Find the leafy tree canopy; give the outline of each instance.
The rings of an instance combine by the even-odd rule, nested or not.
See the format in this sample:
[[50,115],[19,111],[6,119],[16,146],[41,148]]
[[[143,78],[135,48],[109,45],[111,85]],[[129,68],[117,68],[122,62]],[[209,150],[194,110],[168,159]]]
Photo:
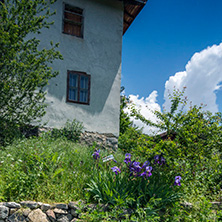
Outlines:
[[51,69],[50,64],[56,59],[62,59],[61,55],[56,49],[59,45],[51,43],[51,48],[39,50],[40,41],[36,37],[42,28],[49,28],[52,23],[48,22],[47,19],[56,12],[50,12],[49,5],[54,3],[54,0],[49,1],[45,0],[6,0],[4,3],[0,2],[0,37],[0,86],[0,120],[6,122],[20,125],[29,123],[42,117],[45,113],[44,108],[45,93],[43,89],[47,84],[49,79],[56,76],[59,73]]

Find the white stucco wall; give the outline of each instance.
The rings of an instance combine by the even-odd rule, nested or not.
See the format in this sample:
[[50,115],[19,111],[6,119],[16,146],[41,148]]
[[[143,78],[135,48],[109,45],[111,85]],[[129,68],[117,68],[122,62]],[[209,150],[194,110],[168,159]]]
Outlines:
[[[82,39],[74,36],[68,35],[62,33],[63,1],[59,0],[51,7],[57,11],[56,15],[51,18],[55,23],[48,31],[46,28],[38,38],[41,40],[41,47],[46,47],[52,39],[53,43],[60,42],[59,50],[64,57],[64,61],[57,61],[53,64],[53,68],[61,73],[55,78],[51,80],[49,85],[46,90],[48,92],[46,101],[48,105],[46,116],[43,118],[43,122],[47,122],[46,126],[59,128],[63,126],[68,119],[71,120],[76,119],[84,123],[85,130],[102,133],[111,133],[118,136],[119,130],[119,120],[121,68],[122,35],[123,23],[123,12],[122,3],[118,1],[108,0],[66,0],[65,3],[84,9],[84,38]],[[91,75],[90,105],[84,105],[66,102],[67,70],[81,71]]]

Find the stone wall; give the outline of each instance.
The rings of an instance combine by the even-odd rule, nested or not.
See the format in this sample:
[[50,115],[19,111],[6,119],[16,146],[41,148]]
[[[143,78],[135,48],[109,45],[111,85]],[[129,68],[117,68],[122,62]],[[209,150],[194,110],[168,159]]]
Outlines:
[[[81,201],[71,202],[68,204],[59,203],[55,204],[46,204],[39,202],[28,201],[18,202],[20,203],[12,202],[0,202],[0,222],[70,222],[85,221],[81,219],[81,214],[90,211],[94,210],[99,208],[102,211],[107,211],[109,206],[100,204],[99,205],[93,204],[89,204],[87,205]],[[211,202],[212,206],[211,207],[212,210],[222,210],[222,202]],[[186,202],[180,205],[187,208],[188,212],[194,206],[190,203]],[[124,215],[129,214],[130,216],[133,211],[129,209],[126,209],[123,214],[119,215],[121,218],[125,218]]]
[[[112,134],[103,134],[95,132],[90,132],[86,131],[82,133],[81,134],[79,142],[82,143],[84,143],[90,146],[97,145],[95,146],[101,148],[106,149],[111,149],[116,150],[118,147],[118,137],[117,137]],[[47,132],[52,130],[52,128],[46,127],[41,127],[40,129],[39,127],[37,134],[31,134],[37,136],[42,134],[43,132]],[[32,133],[28,132],[26,132],[30,134]]]
[[116,137],[112,134],[102,134],[91,132],[86,132],[82,133],[80,138],[80,142],[85,143],[90,146],[94,145],[96,142],[96,145],[104,149],[111,149],[116,150],[118,147],[118,138]]
[[[45,204],[38,202],[28,201],[24,201],[19,203],[11,202],[6,202],[0,203],[0,222],[70,222],[81,221],[79,218],[81,214],[80,213],[80,208],[81,202],[71,202],[68,204]],[[92,206],[88,205],[89,208],[94,206]]]

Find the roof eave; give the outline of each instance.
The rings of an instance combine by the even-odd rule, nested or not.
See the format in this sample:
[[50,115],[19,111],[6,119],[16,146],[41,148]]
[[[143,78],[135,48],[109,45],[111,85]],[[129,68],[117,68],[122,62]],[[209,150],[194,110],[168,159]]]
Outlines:
[[124,35],[127,30],[130,26],[134,20],[146,4],[147,0],[123,0],[124,4],[124,14],[123,35]]

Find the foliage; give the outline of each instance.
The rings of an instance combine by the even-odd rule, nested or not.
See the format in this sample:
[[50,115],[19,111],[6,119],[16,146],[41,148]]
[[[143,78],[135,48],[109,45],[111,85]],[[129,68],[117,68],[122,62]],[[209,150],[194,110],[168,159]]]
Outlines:
[[75,142],[78,141],[83,130],[83,124],[74,119],[71,123],[69,120],[68,120],[63,128],[59,129],[53,128],[51,132],[51,137],[56,138],[65,137],[67,139]]
[[[142,129],[140,129],[134,125],[133,126],[133,122],[130,118],[130,116],[125,110],[129,105],[131,103],[128,97],[124,95],[121,95],[120,98],[120,133],[118,141],[118,147],[125,152],[129,152],[133,149],[138,149],[147,145],[147,135],[142,134]],[[121,89],[121,93],[124,89],[124,88],[123,86]]]
[[48,84],[48,80],[56,76],[59,73],[51,69],[50,64],[56,59],[61,59],[62,57],[60,53],[56,49],[59,45],[51,43],[51,47],[40,50],[39,47],[40,42],[36,37],[42,28],[49,28],[52,23],[48,22],[47,20],[52,14],[49,9],[49,5],[54,3],[54,0],[47,1],[45,0],[29,0],[25,1],[7,0],[2,3],[0,1],[0,16],[1,20],[0,27],[0,80],[0,95],[1,99],[0,104],[0,130],[6,136],[7,132],[11,137],[10,130],[30,123],[39,120],[45,113],[44,109],[46,105],[44,104],[45,96],[44,87]]
[[[159,216],[160,211],[164,211],[170,206],[174,205],[174,203],[178,201],[180,196],[179,191],[180,190],[177,186],[173,186],[175,176],[170,173],[166,173],[168,169],[164,163],[164,158],[161,156],[161,160],[158,164],[155,159],[152,162],[146,161],[143,164],[131,159],[131,155],[128,153],[125,157],[124,163],[120,162],[119,167],[115,166],[111,168],[111,166],[118,164],[112,161],[104,164],[100,158],[96,158],[94,169],[91,181],[87,184],[89,193],[89,200],[95,200],[102,203],[111,205],[115,207],[119,206],[131,209],[137,209],[138,211],[135,215],[141,218],[146,217],[155,218]],[[138,209],[143,209],[143,213]]]
[[[126,108],[127,108],[127,104],[129,104],[129,98],[124,95],[121,95],[120,98],[120,134],[124,134],[127,130],[128,129],[132,127],[133,126],[133,122],[130,120],[130,116],[123,110]],[[123,86],[121,89],[121,93],[124,89],[124,88]]]
[[[140,149],[134,149],[135,153],[149,156],[158,153],[163,153],[168,163],[172,170],[179,171],[182,169],[181,175],[182,173],[187,179],[194,180],[197,175],[204,174],[212,178],[211,173],[206,167],[206,163],[211,165],[212,161],[221,164],[222,138],[221,114],[217,113],[213,115],[209,112],[203,110],[203,105],[199,106],[191,106],[188,111],[184,111],[184,108],[187,103],[187,98],[183,97],[184,91],[176,91],[170,96],[171,100],[171,107],[169,112],[163,111],[165,112],[155,111],[154,115],[159,119],[158,123],[153,123],[145,118],[135,109],[132,110],[134,116],[150,126],[154,126],[165,131],[165,138],[162,139],[158,134],[154,140],[155,144],[149,141],[147,142],[153,144],[152,148],[149,146],[145,146]],[[221,170],[218,175],[218,178],[221,178]],[[213,165],[214,172],[217,168]]]
[[40,137],[36,138],[19,140],[1,150],[0,163],[0,201],[10,201],[33,200],[47,202],[58,202],[69,201],[79,199],[84,197],[84,187],[91,177],[90,173],[93,162],[89,149],[90,148],[60,138],[55,140],[48,137]]

